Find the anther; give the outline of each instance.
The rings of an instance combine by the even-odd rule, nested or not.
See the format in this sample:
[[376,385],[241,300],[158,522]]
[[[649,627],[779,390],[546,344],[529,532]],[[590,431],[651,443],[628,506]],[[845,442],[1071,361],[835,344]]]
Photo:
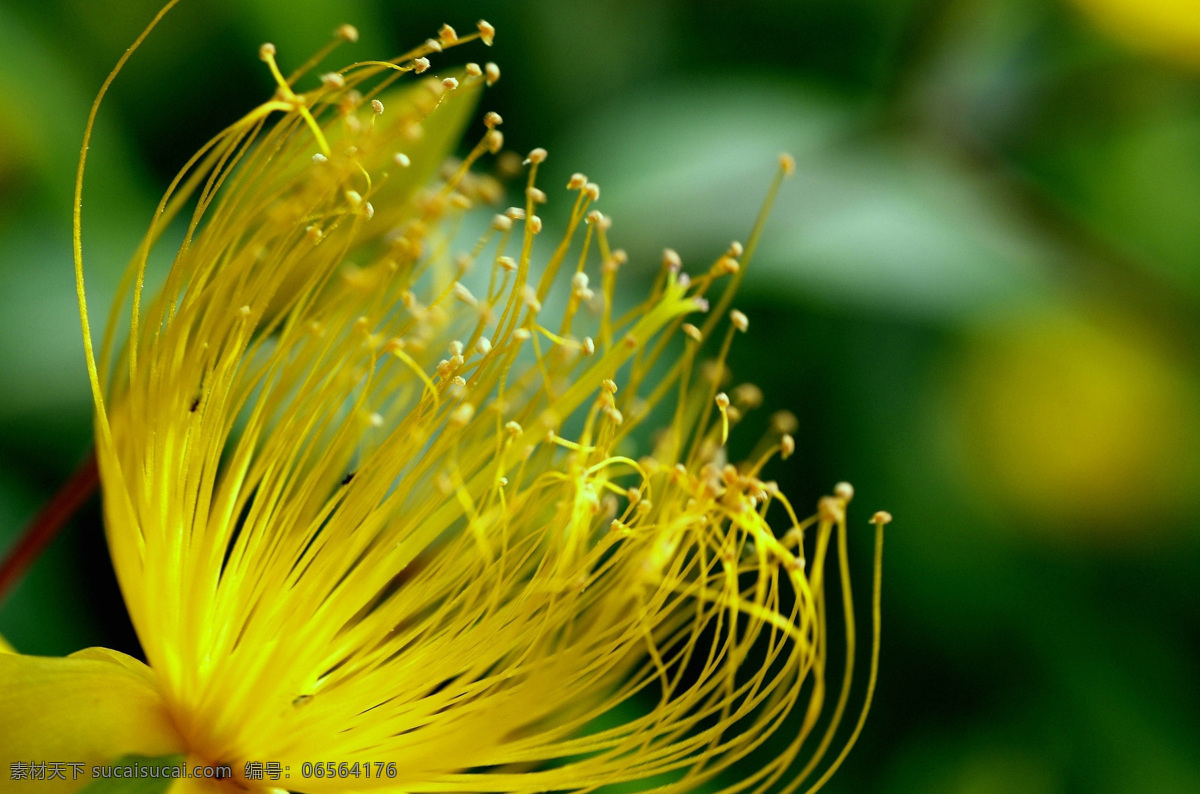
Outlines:
[[540,312],[542,307],[540,302],[537,297],[537,291],[531,285],[527,284],[522,288],[521,295],[522,302],[535,313]]
[[462,426],[467,424],[474,416],[475,409],[473,405],[469,403],[461,403],[452,413],[448,422],[453,426]]
[[527,219],[527,227],[534,235],[539,234],[542,229],[543,224],[539,216],[533,215]]
[[244,305],[239,308],[238,313],[242,318],[246,318],[250,316],[251,310],[248,305]]
[[460,82],[455,78],[449,77],[451,78],[445,78],[442,82],[443,87],[447,90],[452,91],[458,88]]
[[590,356],[595,353],[595,344],[592,338],[590,336],[584,338],[581,347],[584,354]]
[[604,217],[600,211],[596,210],[592,210],[586,214],[586,222],[590,224],[597,224],[602,222]]
[[344,194],[347,201],[351,206],[352,208],[356,209],[362,205],[363,199],[360,193],[354,190],[346,190]]
[[691,339],[696,342],[701,342],[703,337],[699,328],[693,324],[689,323],[683,323],[680,329]]
[[382,427],[384,423],[384,418],[379,412],[372,412],[369,417],[369,421],[371,425],[377,428]]
[[576,172],[571,176],[567,184],[567,189],[572,190],[578,190],[583,188],[588,182],[587,178],[584,174]]
[[312,156],[312,162],[319,165],[324,164],[328,162],[328,158],[323,154],[318,152]]
[[730,406],[730,398],[726,393],[722,392],[716,395],[715,402],[719,409],[724,410]]
[[784,434],[781,438],[780,444],[781,454],[781,458],[785,460],[789,458],[795,451],[795,442],[793,437],[789,434]]
[[426,71],[430,68],[430,61],[425,57],[419,57],[413,60],[413,64],[414,72],[418,74],[424,73]]
[[349,43],[354,43],[358,41],[359,37],[359,31],[355,26],[348,24],[341,24],[335,31],[335,36]]
[[478,305],[478,301],[468,288],[459,282],[455,282],[452,288],[455,297],[464,303],[473,306]]
[[494,63],[490,62],[485,64],[484,69],[486,85],[491,86],[495,84],[500,78],[500,72],[499,67]]
[[428,49],[435,52],[443,52],[443,46],[438,40],[430,38],[425,41],[424,46]]
[[744,252],[744,249],[741,243],[737,241],[732,241],[728,250],[727,255],[736,259],[740,259]]
[[[511,256],[501,256],[497,258],[496,262],[500,267],[509,272],[515,272],[518,268],[517,262]],[[511,228],[511,222],[503,216],[495,216],[498,218],[503,218],[509,225]]]
[[748,330],[748,317],[739,310],[735,309],[730,312],[730,319],[734,326],[740,331],[744,333]]
[[319,79],[325,87],[335,89],[340,89],[344,87],[345,82],[342,74],[335,72],[330,72],[321,75]]
[[373,112],[376,116],[381,115],[384,111],[384,106],[382,102],[376,98],[371,101],[371,107]]
[[760,388],[751,383],[743,383],[736,387],[734,391],[734,397],[736,402],[743,407],[747,409],[757,408],[763,403],[763,394]]
[[498,130],[492,130],[485,136],[485,145],[490,153],[495,154],[499,153],[503,146],[504,138],[503,133]]
[[481,41],[487,46],[492,46],[494,41],[495,30],[494,26],[490,24],[486,21],[481,19],[477,23],[477,28],[479,32]]
[[844,481],[836,484],[834,488],[834,495],[841,499],[844,503],[849,504],[852,500],[854,496],[854,487],[849,483]]
[[591,201],[597,201],[600,196],[600,188],[596,183],[590,182],[584,186],[583,190]]
[[781,153],[779,157],[779,163],[782,173],[786,176],[791,176],[795,171],[795,159],[791,154],[785,153]]
[[480,355],[485,356],[491,351],[492,347],[490,340],[486,337],[481,337],[477,342],[475,348]]
[[505,429],[509,434],[510,436],[515,437],[519,436],[524,432],[522,427],[517,421],[510,421],[505,424]]
[[472,78],[479,78],[482,74],[482,68],[476,63],[470,62],[465,65],[465,71],[468,76]]
[[818,507],[817,512],[821,521],[830,522],[839,522],[843,521],[845,517],[844,506],[842,502],[836,498],[827,496],[821,498],[818,502]]
[[789,411],[777,411],[771,418],[771,425],[774,431],[783,434],[795,433],[799,426],[796,416]]
[[680,256],[674,249],[668,248],[663,250],[662,259],[663,266],[672,273],[676,273],[680,271],[682,267],[682,262]]
[[548,155],[547,151],[543,148],[539,147],[532,150],[527,156],[525,164],[539,164],[545,161]]
[[493,129],[503,123],[502,117],[497,112],[491,111],[486,113],[483,120],[486,127],[490,129]]
[[448,24],[443,24],[438,32],[439,40],[445,44],[452,44],[458,41],[458,37],[456,31]]
[[536,187],[531,186],[527,188],[526,193],[527,197],[535,203],[546,203],[547,197],[543,191]]
[[740,270],[740,263],[734,258],[728,255],[721,257],[717,264],[717,270],[722,275],[735,273]]
[[276,54],[276,48],[274,44],[270,43],[265,43],[260,46],[259,53],[260,60],[266,62],[270,62]]
[[616,394],[618,390],[617,384],[611,379],[604,379],[601,384],[604,391],[610,394]]
[[871,523],[878,525],[885,525],[892,522],[893,517],[888,511],[878,511],[872,516]]
[[404,153],[397,152],[397,153],[393,155],[393,162],[397,165],[403,168],[408,168],[411,164],[411,159]]
[[[492,228],[498,231],[509,231],[512,227],[512,220],[506,216],[501,214],[498,214],[493,217],[492,224]],[[505,257],[501,257],[502,260]]]

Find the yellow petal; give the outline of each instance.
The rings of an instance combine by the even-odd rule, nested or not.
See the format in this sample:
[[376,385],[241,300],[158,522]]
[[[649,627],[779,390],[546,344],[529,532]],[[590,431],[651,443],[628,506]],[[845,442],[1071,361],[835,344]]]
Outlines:
[[76,790],[90,782],[91,765],[102,764],[127,754],[158,756],[181,752],[184,746],[168,715],[149,667],[123,654],[99,648],[82,651],[67,658],[34,657],[8,653],[0,654],[0,736],[4,762],[79,762],[85,765],[79,779],[74,781],[71,767],[66,767],[65,780],[36,781],[39,794],[59,794]]

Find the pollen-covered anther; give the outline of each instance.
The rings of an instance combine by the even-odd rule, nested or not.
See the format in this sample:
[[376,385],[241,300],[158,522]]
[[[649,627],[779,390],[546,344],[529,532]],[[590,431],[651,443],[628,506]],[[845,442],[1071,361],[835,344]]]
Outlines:
[[852,501],[855,492],[853,486],[848,482],[843,481],[836,484],[834,488],[834,495],[843,501],[843,503],[848,504]]
[[735,309],[730,312],[730,319],[736,329],[744,333],[747,331],[749,322],[748,318],[742,311]]
[[373,99],[370,104],[371,104],[372,112],[377,116],[383,114],[384,110],[384,106],[382,102],[377,99]]
[[740,270],[740,264],[738,260],[730,256],[726,255],[719,259],[716,266],[717,274],[724,275],[735,273]]
[[590,224],[598,224],[603,221],[604,216],[599,210],[591,210],[585,217],[586,222]]
[[781,153],[779,156],[779,163],[782,173],[786,176],[791,176],[795,171],[796,166],[794,157],[788,153]]
[[789,411],[781,410],[772,415],[771,420],[771,428],[776,432],[782,434],[787,434],[794,433],[799,428],[799,424],[795,415]]
[[481,337],[477,342],[474,349],[482,356],[486,356],[492,349],[491,341],[486,337]]
[[591,201],[597,201],[600,196],[600,188],[595,182],[589,182],[584,186],[583,191]]
[[492,62],[487,62],[484,67],[484,72],[486,85],[490,87],[496,83],[500,78],[500,71],[498,65]]
[[305,231],[305,236],[314,244],[320,242],[324,235],[323,230],[314,224],[307,227]]
[[805,560],[792,554],[784,552],[779,555],[783,566],[788,572],[798,573],[804,570],[805,566]]
[[664,268],[673,273],[678,273],[682,267],[682,261],[680,256],[674,249],[666,248],[662,254],[662,264]]
[[334,35],[338,38],[349,43],[356,43],[359,39],[359,32],[357,28],[350,24],[342,24],[334,31]]
[[616,394],[618,391],[618,387],[614,380],[606,378],[601,383],[603,390],[609,394]]
[[493,129],[503,123],[502,117],[497,112],[491,111],[486,113],[483,120],[485,125],[488,129]]
[[442,43],[435,39],[431,38],[424,41],[424,47],[429,50],[435,52],[442,52],[443,48]]
[[454,28],[447,24],[443,24],[439,30],[438,33],[439,40],[444,44],[452,44],[458,41],[458,36]]
[[240,317],[244,319],[249,317],[251,313],[251,309],[249,305],[243,305],[238,309],[238,313]]
[[521,294],[522,303],[529,308],[532,312],[536,313],[541,311],[542,305],[537,296],[537,291],[531,285],[527,284],[522,287]]
[[523,428],[517,421],[509,421],[504,426],[507,433],[514,438],[523,434]]
[[375,211],[374,207],[372,203],[368,201],[364,203],[363,212],[366,220],[370,220],[373,218]]
[[328,158],[322,153],[318,152],[313,155],[311,159],[314,164],[321,165],[328,163]]
[[785,434],[781,437],[780,444],[781,459],[787,460],[795,451],[795,442],[793,437],[789,434]]
[[[506,271],[513,272],[518,269],[518,263],[510,256],[501,256],[496,259],[496,264]],[[498,218],[502,218],[508,223],[508,219],[503,216],[495,216]],[[509,222],[509,226],[511,227],[511,222]]]
[[584,188],[588,183],[587,177],[584,174],[576,172],[571,176],[566,186],[568,190],[578,190]]
[[275,56],[277,51],[274,44],[268,42],[261,45],[259,49],[259,56],[260,60],[267,62],[271,61]]
[[521,342],[528,341],[532,336],[531,331],[527,328],[518,328],[513,333],[513,338]]
[[741,258],[744,252],[744,247],[739,241],[732,241],[726,255],[737,260]]
[[372,412],[368,418],[369,423],[374,427],[378,428],[384,426],[384,418],[379,412]]
[[871,523],[878,525],[885,525],[893,521],[893,517],[891,513],[886,511],[878,511],[871,517]]
[[764,397],[761,389],[753,383],[743,383],[736,387],[733,392],[733,396],[735,403],[748,410],[756,408],[762,405]]
[[356,210],[363,204],[363,198],[359,192],[351,189],[344,192],[344,196],[352,208]]
[[576,272],[572,278],[572,288],[575,295],[586,300],[591,297],[591,291],[589,288],[589,278],[585,272]]
[[465,71],[468,77],[477,78],[483,74],[482,69],[478,63],[470,62],[465,65]]
[[498,130],[490,130],[485,137],[484,144],[488,151],[493,154],[498,154],[503,147],[504,137],[502,132]]
[[590,356],[595,353],[595,344],[593,339],[590,337],[585,337],[581,345],[581,349],[584,354]]
[[414,73],[421,74],[428,70],[431,65],[429,59],[425,57],[418,57],[412,61]]
[[838,523],[845,520],[844,503],[835,497],[827,496],[821,498],[818,502],[817,513],[820,520],[824,522]]
[[460,282],[455,282],[452,287],[453,294],[457,299],[466,304],[472,306],[478,306],[478,299],[473,295],[467,287]]
[[547,196],[543,190],[533,186],[527,187],[526,196],[536,204],[547,203]]
[[518,207],[509,207],[504,213],[510,220],[523,220],[526,216],[525,209]]
[[482,42],[487,46],[492,46],[494,42],[495,30],[494,26],[484,20],[480,19],[476,24]]
[[525,161],[524,164],[539,164],[545,161],[548,155],[547,151],[544,148],[538,147],[529,152]]
[[693,324],[689,323],[683,323],[680,328],[688,338],[696,342],[701,342],[703,338],[702,334],[699,328]]
[[457,407],[451,414],[449,418],[449,425],[461,427],[469,423],[474,416],[475,408],[471,403],[464,402]]
[[532,234],[539,234],[544,226],[541,219],[538,215],[533,215],[528,218],[526,225]]
[[457,89],[459,85],[459,81],[456,78],[450,77],[442,80],[442,85],[446,90],[451,91]]
[[719,409],[724,410],[728,409],[731,402],[729,396],[724,392],[716,394],[715,402]]
[[624,423],[624,414],[614,406],[611,406],[605,409],[605,411],[612,421],[618,426]]
[[320,82],[327,88],[336,89],[340,89],[344,87],[345,81],[343,75],[336,72],[329,72],[320,75]]
[[468,210],[473,206],[473,202],[467,196],[460,192],[455,191],[450,195],[448,200],[451,207],[460,210]]

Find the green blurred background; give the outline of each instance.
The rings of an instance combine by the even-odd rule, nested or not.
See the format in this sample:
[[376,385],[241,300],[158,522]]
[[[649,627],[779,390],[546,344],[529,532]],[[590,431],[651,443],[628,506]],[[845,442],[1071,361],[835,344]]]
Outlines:
[[[576,169],[598,182],[632,272],[654,273],[662,246],[674,246],[695,270],[748,232],[781,150],[797,157],[739,301],[752,326],[735,351],[735,375],[763,386],[770,410],[789,408],[799,416],[798,455],[772,472],[799,503],[811,503],[841,478],[856,484],[854,554],[864,601],[871,539],[866,519],[878,507],[895,513],[885,558],[884,645],[878,700],[858,747],[829,792],[1200,792],[1200,488],[1200,3],[1195,0],[627,0],[419,3],[406,0],[187,0],[119,78],[102,113],[86,195],[85,236],[93,311],[102,311],[164,185],[195,147],[273,90],[255,51],[262,40],[276,42],[286,71],[319,46],[338,22],[356,23],[363,39],[346,58],[400,52],[448,22],[466,32],[481,15],[498,27],[496,48],[450,53],[437,63],[496,59],[504,76],[483,101],[504,116],[508,145],[519,151],[544,145],[551,221],[558,187]],[[91,416],[70,267],[69,217],[74,163],[88,104],[106,72],[156,9],[160,0],[0,0],[0,549],[85,455]],[[0,608],[0,632],[24,653],[64,654],[95,643],[138,652],[111,573],[94,500]]]

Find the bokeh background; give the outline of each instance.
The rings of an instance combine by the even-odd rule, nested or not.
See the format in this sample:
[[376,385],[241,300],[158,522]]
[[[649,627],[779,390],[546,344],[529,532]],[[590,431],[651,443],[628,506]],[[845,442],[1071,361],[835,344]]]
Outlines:
[[[772,473],[804,504],[843,479],[856,483],[854,565],[865,601],[872,511],[893,511],[885,558],[884,647],[878,699],[858,747],[829,792],[1200,792],[1200,352],[1200,2],[1192,0],[526,0],[433,3],[408,0],[189,0],[173,14],[117,82],[102,113],[85,202],[85,242],[94,311],[102,311],[164,185],[197,145],[272,91],[256,46],[275,41],[286,71],[316,49],[339,22],[354,22],[363,34],[352,55],[379,56],[425,39],[444,21],[468,31],[481,15],[499,28],[495,50],[448,54],[441,62],[494,58],[504,74],[483,102],[501,113],[512,148],[547,147],[551,222],[557,185],[578,169],[597,181],[632,272],[654,273],[662,246],[676,247],[686,263],[705,263],[748,232],[781,150],[797,158],[738,302],[752,323],[735,354],[737,376],[763,386],[769,407],[798,414],[798,455]],[[80,461],[89,445],[90,410],[70,266],[69,218],[74,164],[88,104],[111,65],[157,8],[159,0],[0,0],[0,550]],[[95,643],[138,652],[110,570],[94,499],[0,608],[0,632],[24,653],[63,654]]]

